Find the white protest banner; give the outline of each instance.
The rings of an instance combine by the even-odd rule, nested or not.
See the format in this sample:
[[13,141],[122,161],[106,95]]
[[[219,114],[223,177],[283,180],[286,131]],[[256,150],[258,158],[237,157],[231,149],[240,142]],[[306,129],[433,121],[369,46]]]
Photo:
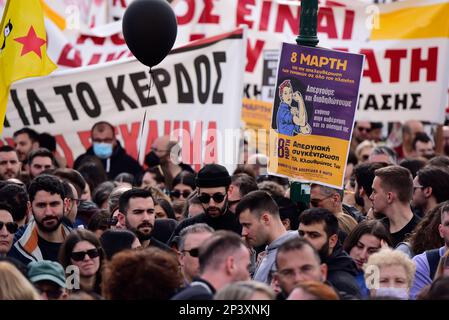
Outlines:
[[[444,121],[444,110],[447,105],[448,71],[449,21],[447,15],[449,4],[448,0],[410,0],[384,4],[378,4],[392,1],[358,0],[320,0],[319,4],[318,27],[319,46],[327,48],[365,54],[366,60],[361,87],[360,106],[356,115],[356,120],[385,121],[401,121],[417,119],[440,123]],[[177,46],[192,40],[225,32],[242,25],[248,26],[247,59],[244,86],[244,97],[271,102],[274,98],[276,70],[281,42],[293,42],[299,31],[300,1],[292,0],[173,0],[172,5],[178,18],[178,31]],[[121,21],[109,22],[120,17],[130,0],[46,0],[48,8],[46,23],[48,35],[48,53],[60,68],[74,68],[127,58],[131,55],[121,35]],[[65,23],[65,29],[61,27],[61,18]],[[107,11],[114,13],[105,17]]]
[[[317,29],[321,47],[364,54],[366,59],[362,81],[360,102],[356,118],[373,121],[404,121],[410,119],[417,119],[440,123],[444,121],[444,110],[447,105],[447,91],[449,80],[449,62],[446,58],[449,54],[449,20],[446,15],[449,10],[449,2],[440,0],[411,0],[382,5],[377,5],[351,0],[320,1]],[[244,24],[249,28],[244,92],[246,97],[269,101],[273,101],[275,89],[274,85],[279,49],[282,42],[293,42],[299,31],[300,1],[277,1],[231,0],[203,1],[178,0],[172,3],[178,18],[179,29],[178,38],[179,42],[195,39]]]
[[138,139],[146,109],[148,122],[143,136],[145,149],[140,152],[141,156],[149,152],[152,142],[156,137],[169,134],[176,138],[180,137],[183,148],[182,159],[183,163],[194,163],[197,169],[201,163],[219,162],[231,169],[237,162],[237,152],[226,135],[239,130],[240,122],[246,39],[242,28],[229,33],[193,42],[187,45],[173,50],[162,63],[153,69],[154,84],[148,97],[148,85],[150,78],[147,68],[135,59],[63,71],[44,78],[19,82],[12,87],[7,112],[3,140],[11,145],[13,132],[25,126],[29,126],[39,132],[48,132],[56,136],[59,150],[71,164],[75,158],[90,146],[90,128],[97,121],[107,121],[116,126],[117,137],[129,154],[136,157],[138,150]]

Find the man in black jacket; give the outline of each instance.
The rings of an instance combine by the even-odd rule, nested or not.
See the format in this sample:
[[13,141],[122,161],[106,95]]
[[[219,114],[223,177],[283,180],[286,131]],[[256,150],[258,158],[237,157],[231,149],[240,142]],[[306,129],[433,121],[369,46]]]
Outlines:
[[169,241],[170,244],[179,234],[181,230],[190,225],[198,223],[205,223],[215,230],[228,230],[233,231],[240,235],[242,228],[237,218],[229,209],[227,195],[228,188],[231,182],[231,178],[226,168],[217,164],[207,164],[198,173],[195,181],[198,193],[198,198],[201,202],[205,213],[184,220],[178,225]]
[[212,300],[216,291],[233,282],[249,280],[250,253],[240,236],[228,231],[219,231],[214,234],[201,245],[199,249],[199,255],[200,277],[194,278],[188,287],[174,296],[171,300]]
[[91,132],[92,145],[85,153],[81,155],[75,160],[74,166],[75,170],[79,168],[86,158],[91,157],[96,157],[100,159],[107,174],[109,180],[113,180],[118,174],[125,172],[136,175],[142,171],[142,168],[137,161],[126,153],[126,151],[116,139],[114,127],[110,123],[103,121],[98,122],[92,127]]
[[327,276],[327,281],[337,290],[356,297],[360,297],[360,292],[355,278],[357,274],[357,269],[355,264],[351,257],[343,250],[341,245],[338,240],[338,220],[329,210],[321,208],[313,208],[304,211],[300,216],[299,235],[310,242],[319,253],[322,263],[326,264],[328,269]]

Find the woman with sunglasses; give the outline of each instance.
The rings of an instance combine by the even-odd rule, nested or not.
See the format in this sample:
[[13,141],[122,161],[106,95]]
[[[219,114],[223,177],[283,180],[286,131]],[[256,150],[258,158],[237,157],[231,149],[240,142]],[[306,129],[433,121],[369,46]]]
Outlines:
[[103,251],[100,243],[95,234],[90,231],[83,229],[76,229],[70,233],[61,246],[59,254],[59,262],[66,268],[71,265],[79,268],[79,273],[80,277],[79,281],[80,285],[80,289],[89,293],[95,293],[100,294],[101,274],[103,256]]
[[8,252],[9,252],[11,248],[13,243],[14,235],[18,228],[18,224],[13,221],[12,213],[11,215],[12,210],[10,206],[5,203],[0,203],[0,256],[6,256]]
[[181,200],[185,201],[193,191],[196,187],[195,182],[195,175],[187,171],[183,171],[177,175],[173,180],[172,185],[172,189],[170,195],[172,200]]
[[357,268],[359,272],[356,278],[358,284],[363,298],[369,297],[369,291],[366,286],[363,268],[364,264],[367,262],[369,257],[380,250],[384,246],[392,247],[392,242],[388,232],[383,223],[377,220],[365,220],[357,225],[348,235],[343,245],[344,250],[349,254],[356,264]]

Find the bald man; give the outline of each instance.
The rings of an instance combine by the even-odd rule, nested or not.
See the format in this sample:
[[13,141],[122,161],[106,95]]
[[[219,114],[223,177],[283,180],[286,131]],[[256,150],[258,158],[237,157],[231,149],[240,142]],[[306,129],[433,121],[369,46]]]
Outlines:
[[190,166],[182,163],[180,159],[177,158],[181,155],[181,149],[179,145],[176,141],[169,139],[171,138],[167,135],[156,138],[154,141],[151,148],[151,152],[146,155],[145,160],[145,164],[150,168],[155,166],[160,165],[165,177],[165,185],[170,189],[173,179],[182,171],[188,171],[194,173],[194,172]]

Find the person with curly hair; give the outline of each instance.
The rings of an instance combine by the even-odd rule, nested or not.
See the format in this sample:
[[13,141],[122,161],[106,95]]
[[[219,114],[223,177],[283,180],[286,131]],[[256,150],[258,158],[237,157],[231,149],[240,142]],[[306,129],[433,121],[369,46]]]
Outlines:
[[105,267],[102,288],[104,298],[111,300],[166,300],[171,298],[182,282],[182,278],[179,269],[178,263],[175,256],[157,248],[152,247],[142,250],[136,250],[132,251],[128,250],[117,253]]
[[427,230],[427,233],[432,233],[438,234],[443,240],[443,247],[438,245],[430,248],[422,253],[412,258],[416,266],[416,272],[415,281],[411,289],[411,296],[415,298],[423,288],[431,283],[437,270],[439,261],[445,254],[449,247],[449,202],[444,202],[438,211],[435,215],[440,219],[440,223],[438,225],[438,232],[435,230]]

